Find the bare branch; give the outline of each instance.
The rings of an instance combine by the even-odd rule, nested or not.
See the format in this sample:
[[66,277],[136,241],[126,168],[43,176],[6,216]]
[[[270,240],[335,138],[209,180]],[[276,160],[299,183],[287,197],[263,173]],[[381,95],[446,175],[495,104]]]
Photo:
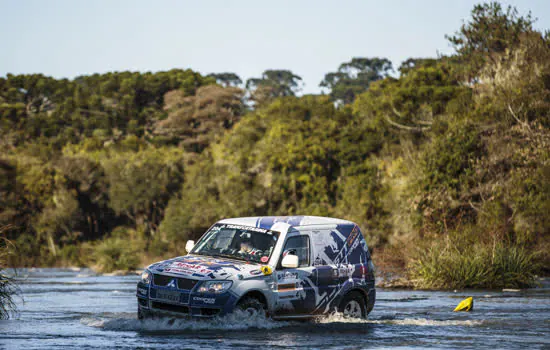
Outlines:
[[408,126],[397,123],[392,120],[386,115],[384,113],[384,118],[385,118],[387,122],[396,127],[402,129],[410,131],[421,132],[423,132],[430,129],[430,127],[428,126],[420,127],[416,127]]
[[85,113],[98,115],[107,116],[110,114],[103,112],[99,111],[95,111],[82,108],[77,108],[74,110],[80,112]]
[[530,132],[531,130],[527,122],[523,122],[523,121],[519,119],[512,109],[510,104],[508,104],[508,108],[510,112],[513,117],[522,127],[526,127]]
[[468,202],[468,203],[471,207],[472,208],[477,212],[478,212],[481,210],[475,206],[474,205],[469,199]]
[[[392,121],[386,115],[386,118],[390,124],[391,124],[397,127],[400,127],[413,128],[409,130],[412,130],[422,129],[422,127],[409,127],[399,124],[396,123]],[[404,118],[403,113],[399,112],[395,107],[391,101],[390,103],[391,107],[394,114],[399,118]],[[433,122],[429,121],[419,120],[414,122],[417,123],[421,125],[431,126]],[[429,128],[424,128],[427,129]],[[423,130],[418,130],[421,131]]]
[[417,120],[416,123],[420,124],[421,125],[431,126],[434,123],[430,121]]
[[394,113],[397,117],[402,118],[403,118],[403,117],[402,113],[398,112],[397,110],[393,104],[392,102],[391,105],[391,106]]

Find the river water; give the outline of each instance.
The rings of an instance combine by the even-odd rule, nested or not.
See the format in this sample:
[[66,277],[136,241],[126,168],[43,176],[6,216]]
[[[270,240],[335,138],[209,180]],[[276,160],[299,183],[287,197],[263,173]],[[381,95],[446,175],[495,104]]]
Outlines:
[[[91,270],[49,269],[19,270],[19,281],[23,299],[18,301],[20,312],[14,319],[0,321],[0,349],[91,348],[156,348],[163,349],[182,348],[195,349],[246,348],[252,349],[283,348],[353,349],[360,348],[456,348],[489,349],[508,348],[550,349],[550,281],[544,279],[540,288],[518,291],[468,291],[444,292],[378,289],[378,299],[368,320],[350,320],[335,316],[316,321],[298,322],[274,321],[260,317],[251,319],[239,314],[220,319],[207,321],[179,320],[136,320],[136,307],[135,288],[138,276],[110,276],[96,275]],[[474,296],[474,311],[467,313],[453,313],[453,309],[462,299],[469,296]]]

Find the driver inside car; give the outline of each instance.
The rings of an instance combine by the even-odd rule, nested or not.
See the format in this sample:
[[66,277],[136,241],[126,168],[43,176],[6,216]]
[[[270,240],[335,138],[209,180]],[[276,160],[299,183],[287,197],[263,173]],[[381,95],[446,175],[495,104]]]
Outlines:
[[247,241],[242,241],[240,245],[240,251],[238,252],[243,253],[250,254],[253,250],[253,249],[252,245],[250,241],[246,240]]
[[245,255],[243,254],[250,255],[255,255],[259,253],[260,251],[259,249],[255,248],[251,238],[249,235],[243,235],[245,236],[241,236],[240,248],[239,253]]

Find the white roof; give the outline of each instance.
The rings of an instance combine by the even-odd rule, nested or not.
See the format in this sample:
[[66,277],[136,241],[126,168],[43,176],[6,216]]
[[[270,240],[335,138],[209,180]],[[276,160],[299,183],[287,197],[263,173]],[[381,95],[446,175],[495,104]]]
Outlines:
[[320,225],[325,224],[340,225],[349,224],[354,225],[354,223],[350,221],[335,218],[314,216],[266,216],[262,217],[251,217],[231,218],[220,220],[219,223],[258,227],[266,229],[270,229],[275,223],[280,222],[288,223],[291,226],[297,226]]

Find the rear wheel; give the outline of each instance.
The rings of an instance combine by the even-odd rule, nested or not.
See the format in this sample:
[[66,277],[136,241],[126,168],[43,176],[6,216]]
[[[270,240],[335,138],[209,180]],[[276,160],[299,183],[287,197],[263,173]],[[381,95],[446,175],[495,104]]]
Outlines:
[[262,302],[256,298],[252,297],[247,297],[243,299],[237,304],[237,308],[246,312],[251,316],[259,315],[264,315],[266,314],[267,306]]
[[360,292],[354,291],[345,295],[339,306],[338,311],[344,315],[344,317],[355,318],[366,318],[367,314],[366,309],[365,298]]

